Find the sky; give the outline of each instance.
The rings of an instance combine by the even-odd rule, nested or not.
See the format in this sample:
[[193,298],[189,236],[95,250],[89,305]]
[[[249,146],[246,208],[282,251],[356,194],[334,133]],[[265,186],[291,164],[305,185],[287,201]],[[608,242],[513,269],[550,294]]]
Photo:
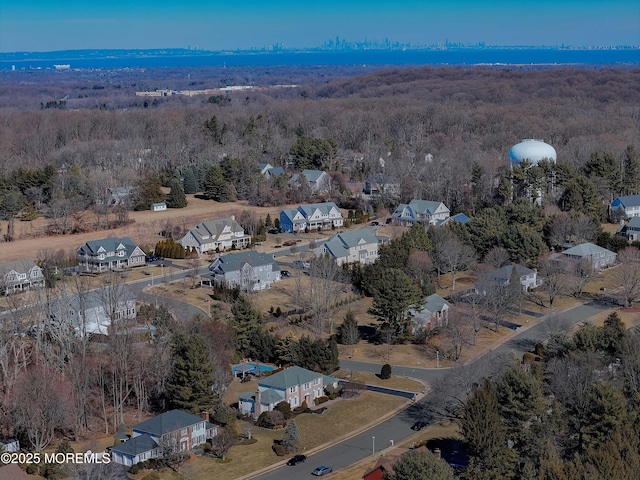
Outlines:
[[350,41],[389,41],[415,45],[454,43],[513,46],[526,45],[558,45],[585,46],[640,45],[640,0],[539,0],[527,2],[520,0],[358,0],[278,0],[266,1],[208,0],[156,1],[136,0],[0,0],[0,52],[35,52],[84,49],[120,49],[195,48],[209,50],[229,50],[270,47],[277,44],[285,48],[317,47],[337,37]]

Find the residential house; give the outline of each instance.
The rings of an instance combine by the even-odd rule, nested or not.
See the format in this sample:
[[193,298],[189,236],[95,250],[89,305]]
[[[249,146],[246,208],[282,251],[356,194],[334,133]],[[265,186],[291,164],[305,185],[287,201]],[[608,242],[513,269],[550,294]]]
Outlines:
[[303,231],[307,228],[311,230],[322,229],[329,229],[343,226],[344,220],[340,210],[334,202],[301,205],[295,209],[282,210],[280,213],[280,226],[284,231],[291,232]]
[[0,294],[8,295],[20,291],[25,291],[34,288],[40,288],[45,286],[45,282],[42,269],[30,259],[24,259],[16,261],[7,262],[0,264]]
[[560,255],[579,262],[585,259],[589,261],[593,269],[596,270],[600,269],[612,264],[616,261],[617,254],[592,243],[584,243],[565,250],[564,251],[554,255],[556,257]]
[[237,222],[234,216],[228,218],[209,220],[201,223],[197,225],[186,234],[180,241],[181,245],[186,248],[194,247],[198,254],[201,254],[212,251],[221,251],[234,248],[238,249],[246,247],[251,243],[251,236],[245,234],[244,228]]
[[288,183],[290,187],[300,186],[301,182],[307,181],[313,194],[320,193],[328,193],[331,189],[331,177],[327,172],[316,170],[304,170],[300,173],[297,173],[292,176]]
[[[57,323],[69,325],[82,337],[89,334],[96,334],[109,335],[112,321],[131,320],[135,319],[137,314],[136,307],[136,297],[132,291],[123,285],[114,285],[105,288],[78,293],[52,302],[50,317]],[[133,325],[127,325],[127,330],[131,329]]]
[[168,453],[187,452],[217,435],[219,427],[209,422],[208,413],[202,418],[176,409],[162,414],[134,426],[131,438],[111,448],[111,457],[113,462],[128,466],[147,460],[161,457]]
[[640,216],[640,195],[630,195],[628,196],[621,196],[614,199],[610,206],[610,217],[613,218],[619,215],[619,211],[622,211],[622,218],[628,218]]
[[238,407],[240,411],[246,415],[252,415],[255,419],[264,412],[273,410],[278,403],[285,401],[293,408],[300,406],[306,401],[309,406],[314,400],[324,395],[324,389],[330,385],[337,387],[338,379],[305,369],[298,366],[293,366],[274,374],[263,377],[258,382],[257,392],[240,393]]
[[164,202],[152,203],[150,206],[150,210],[154,212],[163,211],[167,210],[167,206],[166,202],[162,201]]
[[369,228],[341,232],[333,236],[319,247],[314,254],[321,255],[327,253],[335,259],[338,265],[346,263],[360,263],[364,264],[373,263],[378,257],[378,246],[379,242],[377,238]]
[[127,204],[135,191],[134,187],[128,186],[122,186],[120,187],[115,187],[107,188],[105,192],[99,197],[95,199],[97,205],[123,205]]
[[259,163],[258,165],[261,174],[267,178],[279,176],[285,174],[283,167],[275,167],[268,163]]
[[129,238],[121,238],[111,237],[106,239],[90,241],[87,242],[77,250],[79,267],[81,271],[94,272],[104,272],[110,270],[118,270],[129,267],[142,266],[145,264],[146,256],[144,251],[139,247]]
[[426,297],[424,307],[419,311],[411,311],[412,327],[414,331],[420,328],[431,330],[448,325],[448,313],[450,305],[444,298],[435,293]]
[[632,217],[626,224],[622,223],[619,229],[617,230],[616,235],[623,236],[629,241],[635,241],[640,240],[640,217]]
[[440,224],[444,225],[453,222],[464,224],[469,223],[470,219],[466,214],[462,213],[458,213],[458,214],[451,216],[445,220]]
[[448,219],[450,215],[450,210],[442,202],[412,199],[409,204],[400,204],[392,214],[392,218],[395,224],[410,226],[416,223],[437,225]]
[[201,283],[211,285],[215,282],[223,282],[230,286],[238,286],[242,289],[248,291],[256,291],[270,288],[272,283],[280,280],[280,267],[272,254],[260,253],[254,250],[248,250],[243,252],[219,256],[209,265],[209,273]]
[[370,195],[384,195],[395,198],[398,198],[400,194],[400,184],[399,180],[384,173],[376,173],[371,175],[365,180],[364,189],[364,193]]
[[[410,449],[396,447],[385,451],[384,455],[379,458],[374,466],[365,472],[362,478],[364,480],[382,480],[386,473],[393,476],[393,466],[403,455],[412,450]],[[436,449],[433,453],[437,458],[441,458],[441,453],[439,449]],[[429,452],[426,446],[421,446],[416,449],[420,451]]]
[[485,295],[490,287],[495,285],[502,286],[508,285],[512,277],[514,268],[524,291],[540,286],[543,282],[537,275],[537,271],[518,264],[512,264],[504,266],[485,275],[477,282],[475,287],[476,293]]

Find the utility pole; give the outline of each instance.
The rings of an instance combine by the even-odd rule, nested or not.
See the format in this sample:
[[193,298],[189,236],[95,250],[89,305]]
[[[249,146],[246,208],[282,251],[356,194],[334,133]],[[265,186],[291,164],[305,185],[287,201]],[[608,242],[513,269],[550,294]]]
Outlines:
[[373,436],[372,439],[373,444],[372,445],[372,455],[375,455],[375,436]]

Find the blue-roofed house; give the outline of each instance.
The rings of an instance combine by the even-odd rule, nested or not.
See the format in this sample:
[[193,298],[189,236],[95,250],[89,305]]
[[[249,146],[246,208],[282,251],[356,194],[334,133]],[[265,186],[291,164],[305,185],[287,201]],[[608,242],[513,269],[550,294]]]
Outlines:
[[209,274],[204,277],[200,284],[208,284],[213,285],[214,282],[226,283],[229,287],[237,286],[246,291],[256,291],[270,288],[272,283],[280,280],[280,267],[272,254],[264,253],[260,253],[254,250],[248,250],[238,253],[219,256],[209,265]]
[[610,205],[610,217],[614,219],[621,209],[623,213],[621,217],[627,218],[640,216],[640,195],[630,195],[628,196],[621,196],[614,199]]
[[435,225],[442,223],[450,217],[450,210],[442,202],[412,199],[409,204],[400,204],[393,213],[392,216],[394,223],[403,225],[410,226],[416,223]]
[[618,230],[617,229],[616,235],[622,236],[631,241],[635,241],[640,240],[640,217],[632,217],[626,224],[622,224]]
[[470,219],[466,214],[462,213],[458,213],[450,217],[442,222],[442,225],[452,222],[461,223],[459,224],[464,224],[469,223]]
[[316,170],[304,170],[300,173],[297,173],[292,176],[288,183],[289,187],[297,187],[304,181],[308,182],[312,193],[328,193],[331,189],[331,177],[327,172]]
[[167,453],[186,452],[216,436],[218,432],[218,427],[209,422],[208,411],[204,413],[204,418],[178,410],[171,410],[134,426],[131,438],[111,448],[112,460],[116,463],[129,466],[145,460],[161,457]]
[[294,209],[288,209],[280,211],[280,228],[287,232],[291,232],[304,231],[306,227],[311,230],[322,229],[329,229],[343,226],[344,220],[341,211],[334,202],[321,203],[301,205]]
[[435,293],[426,297],[424,306],[420,311],[410,310],[412,326],[413,331],[419,328],[422,328],[430,330],[448,325],[448,313],[450,306],[448,302],[444,298]]
[[258,165],[261,174],[267,178],[279,176],[285,174],[283,167],[275,167],[268,163],[259,163]]
[[259,380],[257,390],[253,392],[247,392],[239,394],[239,410],[246,415],[250,415],[256,418],[264,412],[273,410],[278,403],[285,401],[293,408],[300,406],[306,401],[309,406],[313,405],[314,400],[324,395],[324,388],[330,385],[336,387],[339,382],[336,378],[302,368],[298,366],[293,366],[274,374],[263,377]]
[[315,250],[315,255],[321,255],[327,253],[333,257],[338,265],[346,263],[360,263],[364,264],[373,263],[378,257],[378,248],[379,240],[368,227],[363,229],[353,230],[342,232],[333,236]]
[[89,272],[103,272],[111,270],[118,270],[129,267],[141,266],[145,265],[146,257],[145,252],[139,247],[129,238],[121,238],[111,237],[106,239],[89,241],[87,242],[77,250],[79,270]]

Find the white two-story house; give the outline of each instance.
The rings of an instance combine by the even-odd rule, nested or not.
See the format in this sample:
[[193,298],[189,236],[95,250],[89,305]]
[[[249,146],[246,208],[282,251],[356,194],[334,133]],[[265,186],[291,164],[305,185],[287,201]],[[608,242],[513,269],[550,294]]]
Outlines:
[[378,239],[369,228],[364,228],[357,230],[352,230],[339,233],[330,238],[327,242],[323,243],[315,252],[316,255],[322,255],[327,253],[333,257],[338,265],[346,263],[360,263],[364,264],[373,263],[378,257]]
[[251,415],[255,418],[259,417],[261,413],[273,410],[278,403],[285,401],[293,408],[300,406],[306,401],[309,406],[313,405],[314,400],[324,395],[324,388],[330,385],[337,387],[339,381],[335,378],[296,366],[293,366],[274,374],[263,377],[258,383],[257,391],[239,394],[239,410],[246,415]]
[[91,241],[87,242],[77,250],[79,268],[83,271],[92,272],[103,272],[111,270],[118,270],[130,267],[141,266],[145,265],[146,257],[145,252],[139,247],[129,238],[121,238],[112,237],[104,239]]
[[420,223],[424,225],[437,225],[448,219],[450,215],[450,211],[448,207],[441,202],[436,201],[418,200],[414,199],[408,204],[399,204],[392,216],[394,223],[409,226],[415,223]]
[[24,291],[36,288],[40,288],[45,286],[45,281],[42,269],[31,260],[28,259],[18,260],[19,261],[7,262],[0,264],[0,294],[8,295],[20,291]]
[[280,213],[280,226],[284,231],[291,232],[303,231],[307,228],[310,230],[337,228],[343,226],[344,220],[340,210],[334,202],[301,205],[295,209],[282,210]]
[[247,247],[251,241],[250,235],[246,235],[244,229],[236,220],[234,216],[227,218],[206,221],[197,225],[192,229],[180,240],[180,244],[186,248],[194,247],[198,254],[213,251],[222,251],[236,247],[238,249]]

